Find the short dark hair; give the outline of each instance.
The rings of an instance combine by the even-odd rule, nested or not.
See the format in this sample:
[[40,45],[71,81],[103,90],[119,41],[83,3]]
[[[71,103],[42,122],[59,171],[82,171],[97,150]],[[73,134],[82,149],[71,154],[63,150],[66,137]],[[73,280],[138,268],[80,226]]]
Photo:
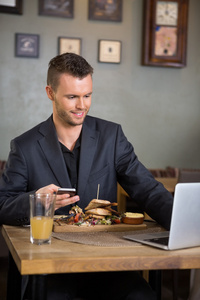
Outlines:
[[82,57],[76,54],[72,53],[65,53],[55,57],[50,60],[47,75],[47,85],[51,85],[52,89],[56,91],[59,81],[60,75],[66,73],[74,77],[80,78],[81,79],[87,76],[87,75],[91,75],[91,77],[93,73],[93,69],[89,63]]

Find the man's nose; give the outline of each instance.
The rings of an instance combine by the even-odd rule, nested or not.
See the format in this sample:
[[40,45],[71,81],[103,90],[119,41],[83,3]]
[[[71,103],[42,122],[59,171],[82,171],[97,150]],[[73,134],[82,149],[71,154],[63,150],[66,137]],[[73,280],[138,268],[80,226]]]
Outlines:
[[77,102],[77,106],[76,104],[77,108],[81,109],[85,108],[84,100],[83,97],[80,97]]

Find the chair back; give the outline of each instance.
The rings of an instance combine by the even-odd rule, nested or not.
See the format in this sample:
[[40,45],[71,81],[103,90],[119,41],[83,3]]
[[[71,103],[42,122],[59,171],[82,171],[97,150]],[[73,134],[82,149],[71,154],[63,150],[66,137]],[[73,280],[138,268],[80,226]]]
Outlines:
[[179,173],[178,180],[179,183],[196,182],[200,182],[200,170],[194,169],[180,169]]
[[0,178],[5,168],[6,162],[7,161],[1,160],[0,161]]

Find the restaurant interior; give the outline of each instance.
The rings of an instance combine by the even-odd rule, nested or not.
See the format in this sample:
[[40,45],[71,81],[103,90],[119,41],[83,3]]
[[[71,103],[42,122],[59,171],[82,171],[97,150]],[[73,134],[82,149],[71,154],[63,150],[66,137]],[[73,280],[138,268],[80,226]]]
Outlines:
[[[63,14],[64,8],[56,13],[50,13],[48,9],[42,11],[42,4],[52,2],[57,6],[61,1],[22,0],[13,2],[17,7],[20,2],[20,8],[13,13],[6,1],[0,1],[0,60],[1,64],[0,73],[0,176],[4,170],[10,147],[10,140],[48,118],[51,113],[51,104],[45,95],[46,72],[49,60],[64,49],[70,52],[70,47],[86,58],[94,68],[92,106],[89,114],[121,124],[125,134],[134,147],[139,159],[150,171],[157,180],[163,183],[166,188],[173,194],[175,186],[178,182],[200,182],[200,120],[199,116],[200,108],[200,37],[199,33],[200,23],[200,0],[182,0],[158,1],[161,5],[167,2],[173,3],[175,7],[182,7],[177,13],[177,20],[183,19],[183,24],[178,22],[167,25],[171,29],[177,30],[176,38],[175,54],[159,54],[159,36],[153,35],[150,29],[152,20],[155,16],[152,7],[156,7],[156,0],[146,0],[98,1],[114,5],[117,12],[99,17],[99,11],[103,7],[95,7],[96,1],[83,0],[63,1],[69,3],[68,15]],[[161,300],[189,300],[191,274],[190,270],[166,270],[162,272],[161,289]],[[8,264],[8,249],[0,232],[0,299],[6,300]],[[119,211],[134,211],[135,206],[122,188],[118,185],[118,195],[117,199]],[[26,50],[20,51],[20,34],[27,39],[35,38],[34,54],[27,54]],[[114,49],[114,54],[104,53],[104,47],[100,45],[102,41],[109,44],[109,49]]]

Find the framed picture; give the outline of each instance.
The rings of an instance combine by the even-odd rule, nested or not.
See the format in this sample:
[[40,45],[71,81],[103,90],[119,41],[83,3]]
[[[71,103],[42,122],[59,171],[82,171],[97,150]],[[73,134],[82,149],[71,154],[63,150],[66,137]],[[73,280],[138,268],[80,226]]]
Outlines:
[[37,58],[39,57],[39,35],[35,34],[30,34],[16,33],[15,36],[15,56],[18,57]]
[[4,13],[15,14],[22,14],[22,0],[0,0],[0,12]]
[[113,40],[99,40],[98,54],[98,60],[99,62],[110,63],[120,63],[121,59],[121,41]]
[[188,9],[189,0],[170,0],[166,1],[152,0],[145,0],[144,11],[144,20],[143,43],[142,65],[149,66],[172,67],[180,68],[186,66],[187,31]]
[[81,53],[81,39],[79,38],[73,38],[63,37],[59,37],[58,40],[58,54],[62,54],[67,52],[71,52],[80,55]]
[[53,16],[60,17],[69,18],[73,18],[74,2],[74,0],[39,0],[39,15]]
[[110,21],[121,22],[122,20],[122,0],[89,0],[89,19],[92,20]]

